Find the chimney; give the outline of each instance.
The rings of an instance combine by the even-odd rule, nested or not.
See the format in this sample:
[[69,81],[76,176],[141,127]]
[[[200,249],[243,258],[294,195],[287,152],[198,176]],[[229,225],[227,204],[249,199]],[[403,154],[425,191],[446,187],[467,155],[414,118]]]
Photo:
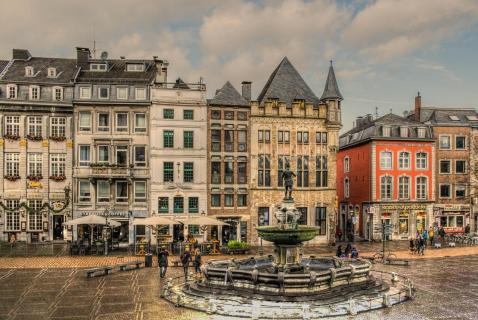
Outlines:
[[361,116],[358,116],[356,120],[356,127],[358,128],[362,127],[363,124],[365,119]]
[[31,55],[29,51],[25,49],[13,49],[12,52],[12,59],[15,60],[29,60],[31,57]]
[[89,48],[77,47],[76,46],[77,56],[77,67],[86,68],[88,65],[89,60],[91,56]]
[[415,98],[415,103],[414,116],[414,120],[420,122],[421,114],[421,99],[420,92],[418,92],[416,97]]
[[155,63],[156,71],[155,83],[167,83],[167,69],[170,63],[166,60],[158,59],[156,55],[153,58]]
[[248,101],[252,100],[251,99],[251,81],[242,81],[242,97]]

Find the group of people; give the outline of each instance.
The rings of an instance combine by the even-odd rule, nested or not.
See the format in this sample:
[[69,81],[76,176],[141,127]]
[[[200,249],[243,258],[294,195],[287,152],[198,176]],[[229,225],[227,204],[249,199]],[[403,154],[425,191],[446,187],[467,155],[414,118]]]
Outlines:
[[340,258],[358,258],[359,254],[357,249],[350,244],[347,244],[347,245],[344,251],[341,244],[338,246],[336,256]]
[[[188,280],[188,275],[190,263],[192,262],[195,269],[195,274],[200,273],[200,268],[202,264],[202,257],[199,248],[194,249],[192,253],[188,250],[187,250],[180,256],[180,260],[183,267],[185,279]],[[161,247],[158,253],[158,266],[160,269],[160,278],[165,278],[168,266],[168,262],[169,252],[163,247]]]
[[430,226],[428,230],[424,228],[423,230],[417,230],[416,235],[415,233],[415,238],[410,238],[410,253],[415,254],[424,255],[425,250],[428,241],[431,247],[432,246],[439,242],[444,241],[445,236],[446,232],[442,226],[438,227],[436,224],[435,226]]

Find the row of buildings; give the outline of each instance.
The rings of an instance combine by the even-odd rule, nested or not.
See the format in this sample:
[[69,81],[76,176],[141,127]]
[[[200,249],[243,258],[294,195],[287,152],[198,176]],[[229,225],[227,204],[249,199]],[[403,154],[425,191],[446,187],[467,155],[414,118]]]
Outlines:
[[258,244],[255,226],[275,223],[274,210],[283,198],[282,172],[287,165],[297,174],[296,205],[303,212],[301,223],[318,226],[321,232],[314,242],[325,243],[334,239],[336,227],[336,165],[341,123],[341,96],[331,64],[322,96],[317,97],[286,57],[273,72],[257,99],[251,99],[251,82],[243,81],[241,94],[228,82],[208,101],[205,83],[185,83],[180,79],[168,83],[168,61],[154,57],[149,60],[127,59],[108,59],[106,52],[100,59],[92,57],[89,48],[76,48],[77,59],[33,57],[28,50],[14,49],[12,59],[0,62],[0,169],[3,173],[0,185],[0,237],[4,240],[12,238],[29,242],[73,239],[101,231],[85,226],[66,228],[64,221],[93,214],[107,216],[121,223],[121,227],[113,229],[113,237],[122,245],[130,245],[155,235],[143,226],[134,226],[132,220],[157,214],[179,219],[197,215],[212,216],[227,222],[227,226],[204,229],[199,226],[176,225],[161,229],[177,241],[190,234],[201,240],[215,238],[223,242],[235,239]]

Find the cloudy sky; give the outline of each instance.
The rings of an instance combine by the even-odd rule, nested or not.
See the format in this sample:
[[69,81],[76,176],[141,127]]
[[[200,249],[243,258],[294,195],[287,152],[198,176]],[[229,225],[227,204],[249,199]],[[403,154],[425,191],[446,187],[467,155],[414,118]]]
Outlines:
[[11,48],[28,48],[34,56],[75,57],[75,46],[92,46],[95,38],[98,52],[108,51],[110,57],[149,58],[155,55],[169,60],[171,80],[179,76],[190,82],[196,81],[202,76],[206,81],[210,95],[228,79],[239,89],[241,80],[253,80],[253,96],[257,95],[272,71],[285,55],[290,59],[316,94],[320,96],[324,86],[329,60],[333,60],[341,91],[344,97],[344,129],[350,128],[356,116],[374,112],[377,106],[380,116],[391,111],[400,114],[412,107],[414,95],[420,90],[425,106],[476,107],[478,99],[478,64],[476,59],[478,50],[478,0],[338,0],[265,0],[261,1],[231,0],[177,0],[173,1],[151,0],[89,0],[75,1],[53,0],[31,1],[17,0],[2,8],[2,25],[9,27],[0,38],[0,58],[11,58]]

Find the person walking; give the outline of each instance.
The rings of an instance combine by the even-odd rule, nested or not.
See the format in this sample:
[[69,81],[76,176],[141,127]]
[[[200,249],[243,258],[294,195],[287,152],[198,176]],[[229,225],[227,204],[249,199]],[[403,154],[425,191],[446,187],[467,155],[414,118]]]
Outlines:
[[168,260],[169,252],[163,247],[162,246],[158,254],[158,265],[160,269],[160,278],[164,278],[166,275],[167,270],[168,266]]
[[189,264],[191,260],[191,256],[189,251],[187,250],[186,250],[181,257],[181,262],[183,266],[184,274],[186,282],[188,279],[188,272]]
[[196,274],[200,273],[200,269],[202,262],[201,252],[200,252],[199,248],[195,250],[194,261],[195,272]]
[[423,232],[422,233],[422,237],[424,241],[422,242],[424,242],[424,246],[426,246],[428,238],[428,231],[424,228]]
[[430,241],[430,246],[433,246],[434,244],[434,238],[435,234],[434,229],[431,225],[429,228],[428,234]]
[[425,241],[423,237],[420,237],[419,240],[419,247],[418,245],[419,249],[418,254],[420,255],[424,255],[425,245]]

